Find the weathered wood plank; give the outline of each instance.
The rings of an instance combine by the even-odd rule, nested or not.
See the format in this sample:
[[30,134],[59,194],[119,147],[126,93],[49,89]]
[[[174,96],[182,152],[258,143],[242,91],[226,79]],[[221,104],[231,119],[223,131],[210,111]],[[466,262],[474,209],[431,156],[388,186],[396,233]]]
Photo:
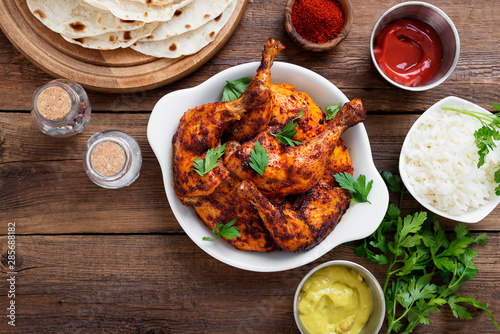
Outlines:
[[147,125],[150,114],[111,114],[93,113],[89,124],[82,133],[66,138],[56,138],[43,134],[36,126],[29,113],[18,113],[2,112],[0,116],[0,164],[16,162],[30,161],[34,162],[68,160],[82,160],[85,147],[88,140],[96,132],[113,129],[124,131],[131,135],[138,141],[143,158],[155,158],[154,154],[147,140]]
[[[16,247],[19,264],[16,280],[16,329],[24,333],[57,332],[77,332],[188,333],[296,333],[292,310],[293,296],[297,285],[305,274],[316,265],[330,260],[339,259],[355,261],[368,268],[382,283],[385,278],[385,267],[367,262],[356,256],[350,246],[340,246],[313,263],[294,270],[274,273],[258,273],[243,271],[226,265],[205,254],[184,235],[115,235],[111,236],[17,236]],[[496,316],[500,317],[500,287],[496,283],[500,278],[500,270],[498,264],[500,235],[493,233],[486,246],[474,247],[480,255],[476,260],[479,271],[475,279],[466,283],[459,294],[472,296],[490,304],[490,309]],[[455,320],[451,312],[444,307],[442,312],[432,316],[433,322],[430,326],[421,326],[413,333],[494,333],[494,328],[485,312],[472,311],[473,319],[469,321]],[[7,303],[6,267],[1,266],[0,306],[5,310]],[[3,257],[6,251],[6,237],[0,237],[0,247]],[[0,323],[0,332],[8,332],[5,317]]]
[[[369,38],[374,24],[380,15],[391,6],[399,2],[395,0],[382,3],[378,1],[354,1],[354,23],[351,33],[339,47],[326,53],[319,53],[306,52],[295,45],[285,32],[283,21],[284,2],[255,0],[250,2],[240,24],[232,38],[216,56],[196,72],[177,82],[152,91],[132,94],[104,94],[90,93],[91,100],[97,110],[108,111],[150,111],[160,97],[169,92],[179,89],[195,86],[222,70],[241,63],[259,60],[263,41],[270,36],[282,40],[288,48],[277,57],[277,61],[286,61],[312,69],[333,82],[350,98],[359,97],[365,99],[368,110],[377,110],[390,113],[394,111],[406,111],[421,112],[445,96],[456,95],[472,101],[486,107],[500,100],[499,83],[497,79],[499,71],[500,55],[494,49],[499,37],[495,19],[500,15],[500,3],[493,0],[479,2],[439,0],[432,3],[445,11],[455,22],[462,41],[460,60],[454,73],[443,85],[430,91],[418,93],[404,91],[387,84],[377,74],[371,63],[369,49]],[[29,110],[31,97],[36,87],[52,79],[26,60],[8,41],[4,34],[0,32],[0,105],[3,110]]]
[[169,207],[163,186],[160,169],[156,160],[144,159],[141,174],[136,182],[128,187],[115,190],[103,189],[92,183],[85,173],[82,162],[77,160],[61,161],[52,161],[41,163],[34,162],[22,164],[13,163],[2,166],[0,170],[0,191],[2,195],[0,202],[0,220],[20,223],[21,227],[17,233],[30,234],[88,233],[150,233],[165,232],[176,233],[182,231]]

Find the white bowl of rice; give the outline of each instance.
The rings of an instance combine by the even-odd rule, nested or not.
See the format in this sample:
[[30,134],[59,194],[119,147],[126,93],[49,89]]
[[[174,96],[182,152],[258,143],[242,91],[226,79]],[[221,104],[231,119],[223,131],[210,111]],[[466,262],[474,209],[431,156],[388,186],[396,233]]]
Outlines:
[[440,108],[446,107],[464,110],[471,110],[491,114],[486,110],[468,101],[455,97],[450,96],[436,103],[420,116],[408,132],[402,147],[399,164],[401,178],[411,195],[425,208],[443,217],[458,221],[469,223],[475,223],[485,218],[497,205],[500,201],[500,197],[496,195],[494,190],[497,184],[494,180],[494,174],[500,164],[500,148],[498,147],[486,155],[485,162],[479,169],[477,165],[479,157],[475,143],[474,132],[483,125],[474,117],[462,114],[455,111],[444,110]]

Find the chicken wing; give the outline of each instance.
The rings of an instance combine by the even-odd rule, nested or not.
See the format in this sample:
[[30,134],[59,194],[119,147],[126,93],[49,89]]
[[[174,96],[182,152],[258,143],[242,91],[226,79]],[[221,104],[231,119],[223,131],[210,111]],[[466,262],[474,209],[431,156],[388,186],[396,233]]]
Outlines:
[[299,196],[292,205],[282,204],[274,204],[258,190],[252,182],[244,180],[235,189],[236,194],[242,198],[251,202],[257,210],[265,226],[278,246],[282,249],[293,252],[305,251],[312,248],[321,242],[334,228],[339,221],[349,205],[350,195],[348,191],[338,187],[334,187],[322,180],[311,190]]
[[[264,195],[274,197],[280,197],[304,193],[318,184],[324,174],[331,156],[335,148],[335,144],[344,130],[364,120],[366,113],[359,99],[355,99],[343,106],[333,120],[329,122],[325,131],[295,147],[286,146],[282,144],[272,135],[273,131],[279,133],[279,129],[270,128],[266,131],[260,133],[253,139],[243,144],[235,142],[229,142],[226,149],[224,164],[228,170],[236,175],[242,180],[251,180]],[[258,140],[268,153],[270,159],[263,175],[258,174],[250,166],[250,155]]]
[[[174,160],[173,159],[174,188],[178,197],[184,202],[186,197],[194,197],[207,195],[212,193],[216,187],[228,179],[229,173],[221,163],[216,167],[203,176],[201,176],[193,170],[193,159],[198,158],[204,158],[207,150],[220,144],[220,139],[223,133],[230,125],[234,121],[240,120],[243,114],[253,115],[266,109],[270,109],[270,102],[271,96],[269,90],[270,70],[274,57],[283,47],[281,43],[270,38],[265,44],[261,64],[257,70],[257,74],[252,80],[245,92],[236,100],[228,102],[219,102],[206,104],[190,109],[182,116],[176,133],[173,138]],[[249,127],[254,123],[250,122]]]

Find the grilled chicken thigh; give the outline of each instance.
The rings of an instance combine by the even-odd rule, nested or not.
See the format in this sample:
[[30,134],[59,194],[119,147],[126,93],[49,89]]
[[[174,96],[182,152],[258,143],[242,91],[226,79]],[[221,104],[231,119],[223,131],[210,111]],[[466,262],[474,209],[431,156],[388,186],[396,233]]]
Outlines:
[[[236,142],[229,142],[226,149],[224,164],[228,170],[236,175],[242,180],[251,180],[264,195],[274,197],[300,194],[313,188],[322,179],[331,156],[335,148],[335,144],[346,129],[364,120],[366,113],[360,100],[355,99],[343,106],[334,119],[329,122],[325,131],[295,147],[282,145],[272,133],[281,131],[280,129],[272,128],[260,133],[253,139],[243,144]],[[270,159],[263,175],[258,174],[249,166],[251,153],[258,140],[268,153]]]
[[274,205],[267,197],[263,195],[251,181],[245,180],[236,187],[236,194],[242,198],[251,202],[257,210],[264,224],[277,244],[281,249],[293,252],[305,251],[317,245],[331,232],[339,221],[349,205],[350,195],[348,191],[332,185],[322,180],[312,189],[304,194],[300,195],[292,205],[282,204]]
[[297,132],[294,136],[293,139],[301,142],[318,135],[326,129],[326,121],[324,112],[310,97],[307,93],[297,91],[294,86],[286,83],[279,84],[271,84],[271,93],[272,115],[268,126],[276,126],[281,129],[290,121],[299,115],[300,111],[304,110],[304,115],[295,121],[297,125]]
[[348,191],[338,187],[334,177],[335,173],[347,172],[352,174],[353,170],[349,154],[343,140],[339,139],[335,145],[334,152],[331,156],[325,173],[321,181],[312,189],[291,200],[284,198],[267,198],[249,181],[244,181],[235,187],[232,194],[240,197],[240,201],[232,199],[233,204],[242,202],[252,204],[256,208],[266,230],[280,249],[295,252],[303,251],[312,248],[323,240],[334,228],[339,221],[349,205],[350,195]]
[[237,222],[232,226],[239,227],[241,236],[234,239],[225,239],[239,250],[266,252],[276,249],[276,245],[266,228],[264,227],[257,211],[251,203],[237,196],[234,192],[234,187],[240,181],[235,179],[230,179],[226,182],[222,183],[213,193],[207,196],[201,197],[191,203],[195,209],[198,215],[211,231],[220,221],[225,224],[236,218]]

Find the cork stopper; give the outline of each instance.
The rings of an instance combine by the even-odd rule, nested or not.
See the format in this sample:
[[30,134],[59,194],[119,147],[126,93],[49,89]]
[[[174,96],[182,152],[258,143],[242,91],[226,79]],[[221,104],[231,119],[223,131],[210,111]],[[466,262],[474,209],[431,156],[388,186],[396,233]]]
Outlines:
[[114,142],[110,141],[106,141],[96,145],[92,153],[91,158],[91,163],[94,169],[100,174],[106,176],[110,176],[118,174],[122,170],[124,166],[126,161],[126,157],[125,152],[122,147],[118,144]]
[[72,105],[72,101],[70,95],[63,88],[56,86],[49,86],[41,91],[38,95],[36,106],[39,113],[45,118],[51,120],[59,120],[65,118],[71,110]]

